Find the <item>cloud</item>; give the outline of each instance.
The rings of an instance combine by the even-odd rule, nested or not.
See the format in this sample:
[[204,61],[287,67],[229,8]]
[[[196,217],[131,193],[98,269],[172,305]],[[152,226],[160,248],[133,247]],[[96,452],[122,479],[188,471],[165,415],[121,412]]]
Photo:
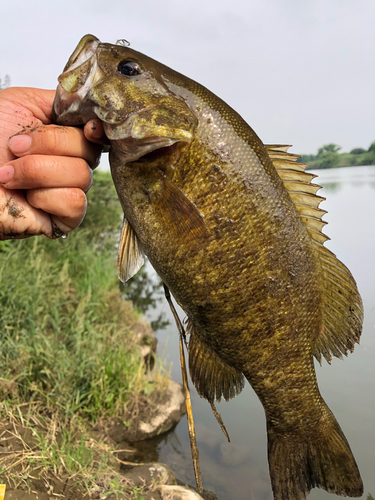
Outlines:
[[299,152],[312,153],[325,142],[338,142],[346,151],[356,147],[367,147],[375,138],[373,117],[374,103],[373,83],[375,74],[374,54],[375,38],[373,24],[375,5],[372,0],[308,0],[301,2],[294,0],[215,0],[180,2],[173,0],[145,1],[111,0],[51,1],[39,0],[21,4],[5,3],[0,7],[2,23],[0,35],[0,75],[10,74],[13,84],[25,86],[55,87],[58,76],[79,39],[86,33],[93,33],[104,41],[114,42],[119,38],[129,39],[133,47],[202,83],[229,103],[247,120],[265,142],[291,142]]

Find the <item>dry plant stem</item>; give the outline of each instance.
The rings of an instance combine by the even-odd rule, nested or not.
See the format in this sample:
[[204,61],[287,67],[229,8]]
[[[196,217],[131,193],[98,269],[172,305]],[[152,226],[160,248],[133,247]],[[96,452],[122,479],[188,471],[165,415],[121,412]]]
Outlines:
[[132,467],[135,466],[142,466],[146,464],[144,463],[137,463],[126,461],[121,460],[115,456],[114,455],[115,461],[116,459],[119,463],[132,466]]
[[180,334],[180,358],[183,381],[188,423],[190,443],[192,455],[195,476],[196,480],[197,488],[198,493],[203,493],[203,488],[201,478],[201,472],[199,464],[199,452],[196,441],[196,437],[191,402],[190,393],[188,385],[183,341]]
[[176,322],[180,337],[179,345],[180,347],[180,360],[182,375],[188,423],[189,435],[194,471],[198,493],[202,493],[203,489],[201,477],[201,472],[199,464],[199,452],[196,441],[196,437],[191,402],[190,393],[188,383],[187,373],[184,350],[185,331],[172,302],[169,290],[165,284],[163,284],[166,298],[170,307]]
[[221,428],[222,431],[226,437],[228,441],[229,442],[230,442],[230,438],[228,433],[221,416],[218,412],[214,403],[212,402],[210,402],[211,408],[214,415]]

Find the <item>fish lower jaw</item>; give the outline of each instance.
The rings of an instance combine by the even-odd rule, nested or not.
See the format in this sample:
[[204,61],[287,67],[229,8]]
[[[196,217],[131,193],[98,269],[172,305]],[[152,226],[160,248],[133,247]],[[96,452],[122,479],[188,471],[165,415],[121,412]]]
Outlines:
[[169,145],[175,142],[180,141],[191,142],[193,138],[193,131],[191,128],[184,130],[184,129],[165,126],[157,126],[144,120],[140,119],[140,114],[135,114],[123,120],[118,119],[113,111],[104,110],[95,105],[94,110],[97,117],[103,121],[104,129],[109,140],[119,140],[132,139],[146,142],[153,141],[173,141]]
[[52,110],[52,121],[60,125],[73,126],[84,125],[91,119],[96,118],[94,111],[88,107],[85,109],[82,108],[82,97],[77,93],[70,93],[63,89],[63,88],[60,84],[57,88]]
[[154,159],[154,157],[160,157],[170,149],[178,141],[170,138],[160,137],[151,137],[139,139],[131,137],[128,137],[120,140],[111,140],[112,151],[126,163],[134,162],[143,160],[145,161]]

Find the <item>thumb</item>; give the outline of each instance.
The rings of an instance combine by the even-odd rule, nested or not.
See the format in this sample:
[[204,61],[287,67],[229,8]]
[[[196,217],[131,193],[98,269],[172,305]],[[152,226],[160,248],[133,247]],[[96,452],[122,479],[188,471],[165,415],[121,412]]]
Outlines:
[[96,143],[104,145],[109,144],[109,142],[104,132],[103,126],[102,122],[98,119],[93,119],[86,123],[84,127],[84,134],[87,140]]

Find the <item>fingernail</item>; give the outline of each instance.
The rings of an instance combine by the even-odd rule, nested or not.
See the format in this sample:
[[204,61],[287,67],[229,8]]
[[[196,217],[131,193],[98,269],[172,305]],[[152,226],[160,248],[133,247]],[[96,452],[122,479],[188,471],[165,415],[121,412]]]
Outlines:
[[30,149],[31,145],[31,138],[29,135],[25,134],[20,134],[22,135],[16,135],[11,137],[8,142],[8,146],[14,155],[18,156],[25,153]]
[[1,167],[0,168],[0,184],[5,184],[9,182],[13,179],[14,173],[14,167],[11,165],[6,165]]

